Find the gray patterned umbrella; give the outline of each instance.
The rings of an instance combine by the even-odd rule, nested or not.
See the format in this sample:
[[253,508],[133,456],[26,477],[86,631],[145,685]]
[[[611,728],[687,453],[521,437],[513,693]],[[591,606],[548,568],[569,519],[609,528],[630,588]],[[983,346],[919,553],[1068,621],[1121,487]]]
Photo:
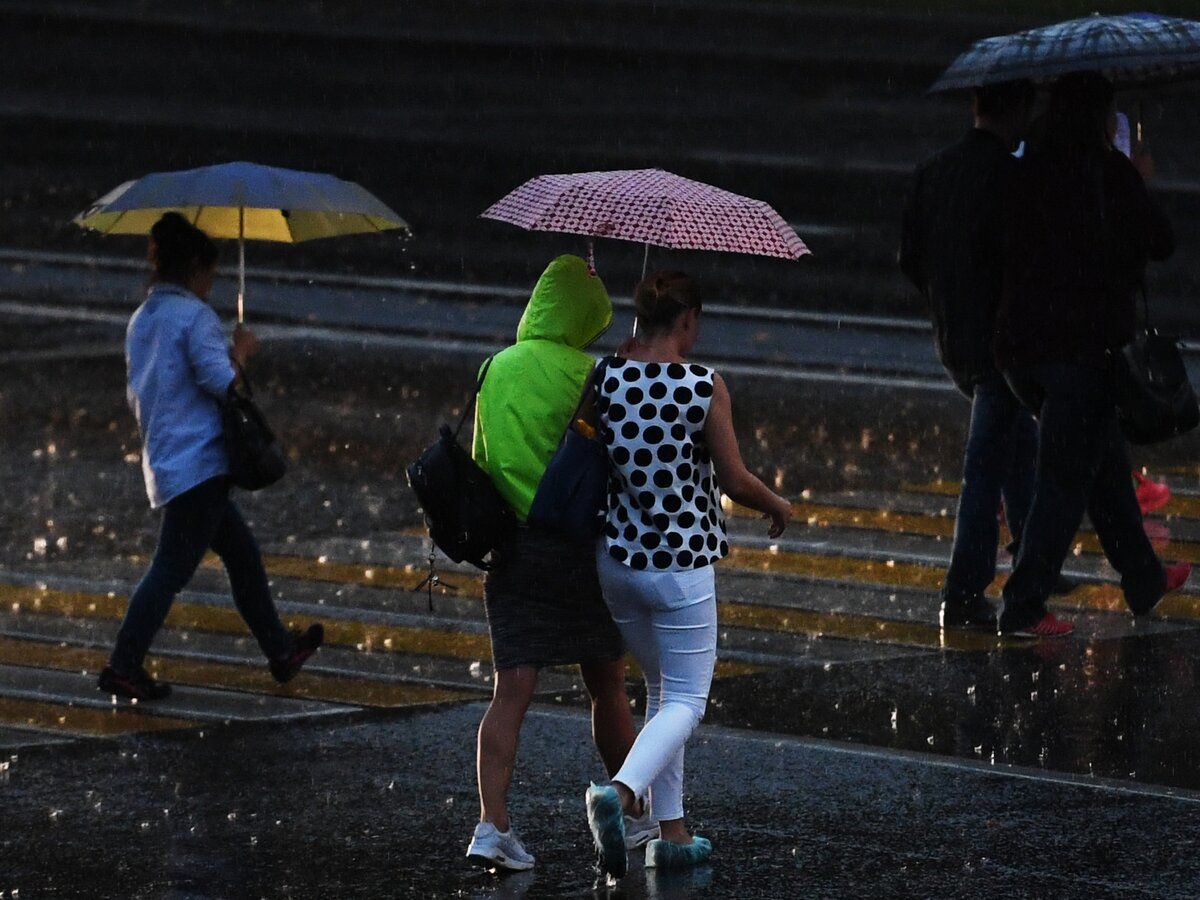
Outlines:
[[1146,13],[1111,16],[1095,15],[1017,33],[980,40],[956,59],[929,90],[936,92],[1024,79],[1042,83],[1073,72],[1100,72],[1119,88],[1177,81],[1200,76],[1200,22]]

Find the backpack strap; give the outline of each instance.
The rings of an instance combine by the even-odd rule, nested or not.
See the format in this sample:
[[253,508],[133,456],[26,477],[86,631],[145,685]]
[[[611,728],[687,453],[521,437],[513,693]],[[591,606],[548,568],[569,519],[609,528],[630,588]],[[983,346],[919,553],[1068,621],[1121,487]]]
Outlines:
[[[476,385],[472,397],[472,401],[477,397],[481,389],[488,370],[495,356],[491,356],[486,359],[480,371]],[[473,403],[469,400],[464,406],[463,412],[459,422],[454,432],[454,437],[456,441],[459,434],[464,426],[467,419],[473,410]]]

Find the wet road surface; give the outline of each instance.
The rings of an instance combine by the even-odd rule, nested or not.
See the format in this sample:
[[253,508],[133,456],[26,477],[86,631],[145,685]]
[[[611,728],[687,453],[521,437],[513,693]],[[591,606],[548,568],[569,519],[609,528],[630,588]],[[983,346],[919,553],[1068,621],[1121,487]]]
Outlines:
[[[402,469],[464,404],[481,354],[506,339],[537,262],[580,246],[474,219],[476,211],[537,172],[658,165],[772,201],[817,252],[805,265],[695,253],[653,255],[716,280],[732,305],[908,317],[921,313],[893,266],[899,203],[913,163],[963,130],[961,99],[921,96],[939,66],[971,38],[1010,29],[1011,19],[872,14],[761,3],[743,14],[743,44],[719,39],[730,3],[629,5],[615,26],[604,3],[474,3],[470,17],[376,4],[237,4],[210,14],[67,0],[0,7],[0,173],[5,189],[0,244],[43,250],[140,255],[141,244],[80,234],[66,220],[116,183],[142,172],[244,157],[360,179],[413,221],[418,235],[247,249],[253,265],[499,289],[442,332],[428,310],[334,291],[295,315],[296,291],[262,281],[264,351],[253,376],[295,465],[281,487],[244,498],[286,620],[325,622],[330,643],[286,689],[271,682],[230,606],[224,576],[210,564],[192,581],[155,646],[154,669],[178,686],[168,704],[117,704],[93,688],[129,594],[153,548],[156,519],[146,508],[119,350],[134,274],[126,267],[89,275],[6,256],[0,290],[0,810],[0,897],[573,897],[594,895],[581,791],[599,773],[574,672],[548,671],[524,736],[511,808],[540,865],[533,875],[499,880],[461,860],[476,815],[471,748],[492,677],[476,572],[447,566],[433,594],[418,590],[429,550]],[[919,329],[856,343],[840,328],[802,332],[795,320],[767,317],[714,335],[702,349],[727,370],[746,462],[797,504],[786,539],[768,543],[758,522],[730,510],[735,551],[720,569],[720,662],[707,718],[689,751],[688,803],[694,826],[717,845],[713,866],[678,880],[635,870],[615,897],[1194,897],[1200,894],[1196,833],[1199,592],[1190,584],[1145,622],[1132,622],[1086,527],[1066,568],[1082,585],[1054,606],[1079,626],[1069,641],[1028,643],[937,629],[937,591],[948,554],[967,406],[942,382]],[[1147,100],[1162,196],[1186,249],[1197,237],[1194,89]],[[1194,436],[1135,455],[1175,496],[1146,523],[1164,558],[1200,561],[1200,440]],[[1195,253],[1153,271],[1155,304],[1168,322],[1194,332]],[[602,274],[623,295],[641,267],[642,248],[610,242],[597,247]],[[298,60],[321,71],[320,90],[296,72]]]
[[636,858],[619,890],[594,890],[581,793],[597,768],[586,719],[579,711],[536,707],[524,727],[510,809],[517,827],[539,862],[531,873],[499,877],[468,867],[462,857],[478,805],[469,781],[473,731],[484,707],[473,703],[435,710],[284,727],[214,728],[177,736],[129,738],[112,747],[79,746],[52,753],[20,754],[4,783],[6,872],[0,887],[24,897],[530,897],[728,898],[857,897],[1193,897],[1200,873],[1194,826],[1200,796],[1096,779],[1073,779],[1036,769],[997,767],[876,751],[863,746],[704,726],[689,745],[689,812],[694,829],[715,843],[712,865],[673,877],[642,868]]
[[[474,358],[323,346],[270,338],[255,371],[273,420],[298,463],[283,486],[240,501],[260,538],[285,620],[325,622],[329,644],[290,687],[272,684],[228,601],[223,573],[208,564],[180,598],[152,656],[155,671],[179,687],[166,704],[115,704],[92,685],[153,541],[155,519],[145,508],[120,358],[111,351],[88,360],[10,357],[4,365],[4,561],[0,569],[0,748],[10,764],[0,791],[11,826],[0,840],[8,883],[23,896],[86,896],[92,878],[108,896],[290,897],[389,892],[393,896],[583,896],[592,890],[580,792],[597,772],[574,672],[546,672],[513,792],[516,820],[541,861],[534,878],[495,881],[460,860],[475,816],[470,747],[491,679],[478,573],[447,565],[432,597],[420,590],[428,548],[401,473],[440,419],[450,419],[467,394]],[[747,460],[795,501],[796,521],[783,540],[768,543],[757,520],[730,508],[733,554],[719,569],[720,661],[706,723],[689,758],[689,803],[698,828],[717,842],[712,870],[685,884],[662,883],[634,868],[625,896],[857,896],[865,883],[888,896],[990,896],[1038,881],[1058,896],[1194,896],[1200,877],[1193,862],[1200,596],[1190,587],[1164,600],[1159,616],[1133,623],[1086,527],[1066,568],[1082,585],[1055,606],[1080,626],[1070,641],[1029,643],[937,629],[937,590],[948,554],[965,406],[944,393],[733,377],[730,381]],[[1139,455],[1176,493],[1147,523],[1165,558],[1200,560],[1200,499],[1193,437]],[[9,320],[7,351],[65,340],[64,324]],[[110,340],[120,325],[88,324],[90,339]]]

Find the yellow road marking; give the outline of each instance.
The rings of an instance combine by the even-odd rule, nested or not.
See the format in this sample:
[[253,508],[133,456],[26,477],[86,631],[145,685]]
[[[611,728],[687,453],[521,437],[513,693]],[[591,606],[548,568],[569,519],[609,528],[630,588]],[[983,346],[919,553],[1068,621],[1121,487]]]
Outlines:
[[[413,566],[394,566],[324,561],[292,556],[266,555],[263,563],[271,575],[342,584],[349,584],[412,591],[423,581],[428,573],[426,569]],[[447,593],[449,588],[464,597],[482,598],[482,576],[452,571],[439,571],[440,586],[435,589],[435,593]],[[205,561],[206,566],[220,569],[221,563],[215,556],[209,555]]]
[[[170,682],[286,697],[344,703],[360,706],[391,708],[461,699],[478,699],[478,694],[419,685],[374,681],[365,679],[308,672],[286,685],[276,684],[265,667],[156,656],[150,660],[149,667],[154,675]],[[108,653],[97,650],[53,643],[0,637],[0,663],[73,671],[98,672],[106,663]]]
[[[486,635],[342,620],[323,620],[327,644],[351,647],[364,652],[392,652],[458,658],[488,658],[490,644]],[[0,585],[0,601],[15,611],[95,619],[121,619],[128,603],[125,597],[94,593],[48,590],[30,586]],[[167,619],[167,625],[182,630],[195,630],[231,634],[245,634],[246,626],[234,608],[176,600]]]
[[725,562],[739,568],[757,571],[798,575],[829,580],[877,584],[888,586],[935,590],[942,585],[944,569],[889,560],[868,560],[845,557],[733,546]]
[[[943,571],[932,567],[811,554],[733,547],[727,561],[740,568],[800,575],[842,581],[867,582],[899,587],[939,588],[943,579]],[[798,631],[808,634],[832,634],[837,630],[829,622],[843,617],[839,615],[807,620],[795,610],[755,605],[722,602],[719,606],[719,625],[738,625],[753,619],[757,610],[763,622],[781,621],[789,617],[792,622],[809,622]],[[847,625],[845,637],[908,643],[917,646],[945,646],[937,626],[929,626],[935,635],[905,631],[905,622],[861,616],[862,624]],[[292,577],[303,577],[306,572],[326,573],[334,570],[330,564],[295,558],[276,558],[289,560],[288,571]],[[347,574],[362,584],[360,567],[352,566]],[[742,609],[737,622],[725,618],[727,610]],[[979,642],[972,638],[960,649],[974,649]],[[719,663],[718,676],[723,677],[742,673],[721,671]],[[470,585],[463,584],[462,593],[469,596]],[[757,627],[768,629],[776,626],[765,624]],[[955,637],[951,642],[957,648],[959,643]],[[904,634],[903,640],[891,638]],[[818,618],[824,614],[810,613]]]
[[[938,515],[849,508],[822,504],[796,503],[793,507],[793,515],[797,520],[807,522],[810,526],[854,528],[892,533],[953,538],[956,519]],[[1181,541],[1167,541],[1162,548],[1163,555],[1191,563],[1200,563],[1200,543]],[[1085,554],[1102,555],[1103,549],[1097,536],[1091,532],[1080,532],[1075,540]],[[1190,504],[1198,498],[1178,498],[1181,506],[1187,503],[1195,506],[1195,515],[1200,516],[1200,504]],[[735,506],[734,515],[742,515],[742,508]],[[1176,515],[1194,515],[1190,512]],[[755,514],[746,510],[747,515]]]
[[125,705],[104,709],[0,696],[0,723],[89,736],[112,736],[130,733],[186,729],[196,727],[194,722],[146,713]]
[[[488,635],[339,620],[324,620],[326,644],[352,647],[362,652],[404,653],[455,659],[491,660],[490,641]],[[0,585],[0,602],[21,613],[115,620],[123,617],[127,601],[124,597],[93,593],[60,591],[26,586]],[[176,600],[167,619],[167,626],[182,630],[190,629],[227,634],[245,634],[245,625],[234,609]],[[715,677],[731,677],[760,671],[761,667],[733,661],[719,661]],[[173,673],[182,666],[182,661],[174,660],[163,671],[170,669],[169,679],[183,680]],[[630,660],[631,673],[638,672]],[[363,705],[374,705],[363,699]]]
[[[1200,518],[1200,497],[1173,495],[1164,507],[1149,515],[1154,516],[1173,516],[1183,518]],[[902,483],[901,490],[914,493],[929,493],[944,496],[957,496],[959,492],[959,482],[939,480],[926,483]]]
[[1011,641],[988,633],[956,629],[944,631],[936,624],[843,614],[723,602],[719,604],[722,624],[761,630],[807,635],[815,637],[830,637],[932,649],[944,649],[960,651],[991,650],[1011,645]]

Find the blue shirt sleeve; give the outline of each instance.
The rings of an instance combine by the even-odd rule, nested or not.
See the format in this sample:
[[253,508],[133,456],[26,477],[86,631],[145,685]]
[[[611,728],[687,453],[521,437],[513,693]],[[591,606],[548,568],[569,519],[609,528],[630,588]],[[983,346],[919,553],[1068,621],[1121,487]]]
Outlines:
[[228,343],[222,331],[219,319],[211,308],[204,306],[200,310],[188,330],[186,338],[187,357],[197,383],[204,391],[223,400],[235,378],[235,371],[229,355]]

